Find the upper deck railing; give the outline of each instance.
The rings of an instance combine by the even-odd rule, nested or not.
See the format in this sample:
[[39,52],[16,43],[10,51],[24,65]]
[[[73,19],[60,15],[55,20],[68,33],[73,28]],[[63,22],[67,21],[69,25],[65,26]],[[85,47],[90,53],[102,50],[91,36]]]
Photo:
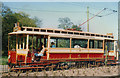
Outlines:
[[110,35],[105,35],[101,34],[88,32],[76,31],[67,30],[61,29],[53,29],[43,28],[29,27],[23,27],[22,26],[21,31],[27,31],[40,32],[52,33],[61,34],[66,34],[75,35],[88,36],[92,36],[90,37],[94,36],[92,37],[98,37],[111,38],[113,39],[114,38],[113,35],[108,34]]

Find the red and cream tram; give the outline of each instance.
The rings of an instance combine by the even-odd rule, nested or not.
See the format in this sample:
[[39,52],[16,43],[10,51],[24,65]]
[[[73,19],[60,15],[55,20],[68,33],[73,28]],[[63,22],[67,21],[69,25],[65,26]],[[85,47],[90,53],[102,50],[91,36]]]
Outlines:
[[[107,60],[107,63],[115,63],[117,56],[115,46],[116,41],[113,36],[112,34],[103,35],[103,34],[94,33],[78,31],[74,31],[61,29],[49,29],[45,28],[27,27],[22,27],[16,26],[15,28],[14,26],[14,31],[8,34],[8,63],[13,66],[10,66],[17,69],[18,64],[19,66],[23,66],[27,65],[31,66],[38,65],[54,63],[56,64],[62,62],[72,62],[70,61],[77,63],[84,62],[88,64],[90,63],[93,64],[92,62],[96,62],[103,63]],[[41,41],[44,45],[45,49],[43,56],[37,57],[34,58],[39,58],[39,60],[35,61],[31,60],[34,55],[34,54],[36,50],[41,48]],[[23,69],[31,68],[33,67],[23,67]],[[50,47],[52,46],[52,43],[54,43],[54,47]],[[108,61],[112,61],[113,62],[108,62]],[[33,68],[35,68],[34,66]],[[39,69],[39,66],[38,67]]]

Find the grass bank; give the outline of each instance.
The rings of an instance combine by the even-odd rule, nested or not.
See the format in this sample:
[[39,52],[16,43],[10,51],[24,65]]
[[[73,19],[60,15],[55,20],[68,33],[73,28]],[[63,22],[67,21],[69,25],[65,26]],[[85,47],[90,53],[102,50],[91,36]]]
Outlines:
[[0,58],[0,65],[7,65],[8,59],[8,57],[7,56],[3,56],[1,57]]

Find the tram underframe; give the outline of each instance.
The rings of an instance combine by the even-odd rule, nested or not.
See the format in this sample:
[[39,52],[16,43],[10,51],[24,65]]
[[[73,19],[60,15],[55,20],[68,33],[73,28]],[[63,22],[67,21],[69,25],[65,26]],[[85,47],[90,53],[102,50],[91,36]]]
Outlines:
[[81,59],[81,61],[73,60],[74,61],[70,60],[72,61],[63,60],[59,61],[61,60],[51,61],[49,60],[48,62],[46,59],[46,61],[34,63],[30,63],[25,65],[24,64],[14,65],[11,69],[11,71],[24,71],[29,70],[33,71],[40,70],[60,70],[69,69],[82,68],[97,67],[105,65],[104,63],[104,59],[100,59],[102,60],[86,60],[82,61]]

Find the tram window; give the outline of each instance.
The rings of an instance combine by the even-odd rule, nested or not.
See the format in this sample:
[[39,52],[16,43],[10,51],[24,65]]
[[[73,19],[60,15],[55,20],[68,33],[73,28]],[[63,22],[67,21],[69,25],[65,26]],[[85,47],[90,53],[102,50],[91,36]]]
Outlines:
[[90,36],[90,34],[86,34],[86,36]]
[[107,36],[103,36],[106,37],[107,39]]
[[[57,48],[70,48],[70,39],[68,38],[57,38],[53,37],[55,38],[52,37],[50,40],[51,44],[52,42],[56,43],[54,44],[56,47]],[[51,46],[50,45],[50,47],[51,47]]]
[[29,49],[32,49],[32,36],[29,36],[29,46],[28,44]]
[[80,33],[80,35],[84,35],[84,33]]
[[94,40],[90,40],[89,43],[89,48],[94,48]]
[[96,35],[98,37],[101,35]]
[[[41,41],[44,45],[44,47],[48,47],[47,46],[48,39],[46,38],[41,38]],[[40,48],[40,45],[39,46]]]
[[89,48],[91,48],[102,49],[103,47],[103,41],[101,40],[90,40],[89,44]]
[[87,44],[88,40],[82,39],[72,39],[72,43],[71,46],[73,49],[75,45],[78,45],[83,48],[87,48]]
[[108,41],[107,44],[107,50],[110,51],[110,50],[114,50],[114,42],[112,41]]
[[32,31],[32,29],[27,28],[27,31]]
[[91,34],[91,36],[95,36],[95,34]]
[[55,33],[60,33],[60,31],[55,31]]
[[51,43],[55,43],[54,44],[56,47],[56,42],[57,38],[51,38],[50,41],[51,46],[50,44],[51,49],[52,48],[52,44]]
[[79,35],[79,33],[74,33],[75,35]]
[[33,30],[39,32],[39,29],[35,29]]
[[99,49],[103,49],[103,42],[104,41],[100,40],[98,42],[98,47]]
[[47,32],[53,33],[53,30],[47,30]]
[[24,49],[26,49],[26,42],[27,40],[26,39],[28,38],[24,37]]
[[18,43],[17,41],[18,45],[18,49],[26,49],[26,37],[22,35],[20,35],[17,37]]
[[63,31],[62,32],[63,34],[67,34],[67,32]]
[[46,30],[42,29],[41,28],[41,32],[46,32]]
[[73,32],[68,32],[68,34],[73,34]]
[[19,46],[20,42],[20,38],[18,38],[18,50],[20,47]]
[[23,49],[23,37],[21,37],[21,49]]

